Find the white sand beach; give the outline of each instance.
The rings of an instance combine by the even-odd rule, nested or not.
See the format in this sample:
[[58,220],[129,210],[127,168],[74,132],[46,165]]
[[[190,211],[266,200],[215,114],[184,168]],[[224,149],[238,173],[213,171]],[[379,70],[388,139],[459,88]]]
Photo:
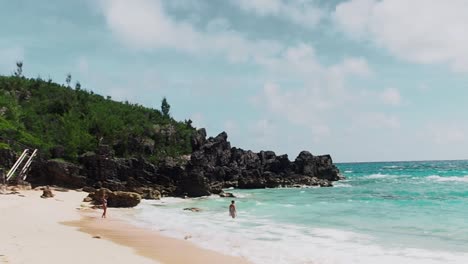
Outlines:
[[[0,194],[0,239],[1,243],[0,252],[0,263],[104,263],[166,263],[170,264],[181,263],[248,263],[240,258],[227,256],[211,251],[199,248],[187,241],[164,237],[155,232],[134,227],[120,220],[110,217],[106,219],[100,219],[100,210],[81,210],[82,200],[88,193],[71,190],[67,192],[54,191],[55,197],[46,199],[39,198],[43,191],[26,190],[16,194]],[[112,216],[112,210],[119,210],[111,208],[108,212]],[[92,238],[97,235],[101,238]]]

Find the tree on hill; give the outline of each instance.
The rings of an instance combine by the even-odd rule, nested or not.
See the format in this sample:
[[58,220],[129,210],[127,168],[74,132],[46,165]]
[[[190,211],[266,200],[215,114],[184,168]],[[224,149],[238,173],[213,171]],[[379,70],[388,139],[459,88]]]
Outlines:
[[164,117],[169,117],[170,110],[170,106],[168,102],[167,101],[166,97],[164,97],[161,104],[161,112],[162,112]]
[[22,73],[23,71],[22,66],[23,68],[23,62],[21,61],[17,61],[16,64],[17,68],[14,73],[14,76],[17,77],[22,77]]
[[[128,102],[117,102],[82,88],[78,81],[71,90],[71,75],[67,74],[67,83],[63,85],[54,82],[50,79],[24,77],[22,71],[22,63],[17,63],[17,68],[13,76],[0,76],[0,136],[6,136],[25,145],[37,148],[46,156],[51,154],[53,149],[60,147],[66,150],[62,158],[72,161],[76,161],[79,155],[98,150],[100,143],[113,149],[117,157],[141,156],[155,162],[170,156],[177,157],[191,153],[190,139],[195,130],[189,122],[179,122],[170,117],[170,106],[165,97],[162,101],[161,110],[148,108]],[[7,144],[0,137],[0,143]]]
[[72,77],[70,73],[68,73],[66,79],[67,87],[70,87],[70,82],[71,84]]

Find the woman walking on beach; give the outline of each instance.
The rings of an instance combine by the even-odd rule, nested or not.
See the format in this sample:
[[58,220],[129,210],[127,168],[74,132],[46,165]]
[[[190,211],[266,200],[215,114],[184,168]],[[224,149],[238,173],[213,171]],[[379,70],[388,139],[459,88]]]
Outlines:
[[231,201],[231,203],[229,207],[229,213],[232,218],[235,218],[237,213],[236,212],[235,201],[233,201],[235,200]]
[[102,205],[103,211],[102,218],[106,218],[107,204],[107,196],[105,195],[103,195],[102,200]]

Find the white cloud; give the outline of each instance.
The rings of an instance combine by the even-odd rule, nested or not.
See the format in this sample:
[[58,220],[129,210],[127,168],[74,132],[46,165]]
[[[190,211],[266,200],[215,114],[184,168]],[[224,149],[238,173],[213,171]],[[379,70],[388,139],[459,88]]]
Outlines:
[[338,72],[339,73],[355,75],[363,77],[367,77],[372,75],[372,71],[369,66],[367,62],[364,58],[360,57],[358,58],[347,58],[345,59],[339,64],[331,67],[331,69]]
[[314,28],[325,16],[325,12],[311,2],[309,1],[294,1],[272,0],[231,0],[232,3],[242,9],[242,10],[256,14],[260,16],[271,16],[286,20],[303,27],[310,28]]
[[[305,130],[313,141],[323,139],[331,134],[330,120],[334,120],[338,117],[341,118],[347,113],[361,110],[351,108],[350,105],[361,103],[367,97],[355,95],[346,78],[350,76],[367,77],[373,73],[364,58],[346,58],[336,64],[329,66],[322,65],[316,57],[313,47],[302,42],[296,46],[290,47],[284,51],[281,55],[263,64],[276,76],[286,76],[299,80],[304,84],[300,88],[288,86],[275,81],[270,81],[265,84],[261,93],[255,97],[250,99],[251,103],[267,111],[268,115],[273,118],[281,118],[288,121],[292,125],[300,127]],[[346,108],[347,112],[342,111]]]
[[[8,75],[13,73],[15,71],[16,67],[16,62],[19,61],[24,61],[24,49],[21,47],[6,47],[8,48],[3,48],[5,49],[0,48],[0,74],[4,74]],[[26,63],[23,67],[23,74],[27,66]]]
[[394,88],[387,88],[389,89],[385,89],[381,94],[381,98],[384,103],[390,105],[397,106],[401,104],[401,96],[399,90],[398,90]]
[[[229,30],[229,23],[221,18],[214,19],[206,25],[207,31],[201,31],[184,21],[177,21],[166,13],[160,1],[149,1],[145,0],[131,1],[116,0],[103,2],[103,12],[111,29],[120,39],[136,48],[147,49],[169,48],[180,50],[189,54],[220,55],[234,62],[252,62],[264,67],[271,73],[278,76],[285,76],[289,79],[296,78],[304,83],[304,87],[293,91],[280,88],[280,84],[273,79],[270,83],[265,84],[263,91],[252,100],[262,109],[266,111],[266,119],[275,116],[285,119],[293,125],[305,127],[313,137],[320,138],[328,136],[331,130],[326,119],[332,115],[327,112],[339,106],[344,106],[347,101],[352,100],[353,94],[347,90],[345,84],[347,76],[355,76],[368,77],[373,73],[364,58],[345,58],[342,62],[329,66],[322,65],[316,57],[314,48],[306,43],[300,43],[294,46],[287,47],[275,41],[265,40],[251,40],[237,32]],[[290,6],[278,0],[279,6],[275,7],[273,2],[254,2],[258,4],[272,5],[267,7],[263,6],[266,16],[289,10]],[[198,124],[196,116],[193,121],[198,127],[203,125]]]
[[351,0],[338,5],[333,15],[334,20],[339,28],[354,38],[363,39],[368,39],[380,46],[388,49],[391,53],[399,58],[412,62],[424,64],[448,64],[453,70],[468,72],[468,36],[465,31],[468,24],[468,0],[453,0],[449,1],[429,0]]
[[[184,21],[177,21],[166,13],[163,6],[159,0],[136,0],[132,1],[120,0],[102,0],[101,5],[102,11],[109,27],[118,38],[131,47],[148,50],[163,48],[167,48],[179,50],[191,54],[203,54],[207,56],[220,55],[227,57],[230,61],[239,62],[251,60],[255,61],[265,57],[274,56],[282,49],[282,45],[274,41],[266,40],[261,40],[257,41],[248,39],[238,32],[227,30],[219,30],[227,28],[226,22],[218,18],[207,25],[209,32],[198,30],[188,23]],[[217,30],[213,31],[213,24]]]
[[248,127],[250,135],[252,135],[255,142],[254,144],[260,149],[264,149],[269,147],[273,142],[275,142],[278,135],[278,129],[276,125],[272,121],[268,119],[260,119],[250,123]]
[[274,116],[285,118],[292,124],[310,128],[310,129],[314,135],[321,136],[327,135],[329,131],[325,121],[321,117],[321,112],[332,107],[332,103],[327,100],[322,100],[314,95],[320,96],[318,90],[311,91],[315,89],[304,89],[294,92],[282,89],[277,84],[271,83],[267,83],[264,87],[262,94],[260,95],[262,106]]
[[[313,46],[308,43],[298,43],[291,46],[272,40],[250,39],[241,33],[230,30],[230,23],[222,18],[216,18],[198,28],[186,21],[177,20],[166,13],[160,1],[148,1],[144,0],[132,1],[115,0],[103,2],[103,11],[110,29],[121,40],[134,48],[146,50],[171,49],[194,55],[213,56],[222,57],[232,62],[253,64],[263,68],[256,78],[265,84],[250,100],[256,108],[256,121],[252,121],[253,116],[244,120],[234,119],[217,125],[216,130],[224,129],[230,134],[242,133],[245,142],[249,142],[248,148],[254,146],[258,149],[272,148],[283,153],[286,148],[294,152],[299,148],[314,147],[313,152],[324,153],[330,151],[328,144],[329,138],[341,134],[339,130],[358,123],[360,128],[352,137],[364,130],[370,128],[385,130],[389,128],[395,129],[400,127],[400,122],[397,116],[385,113],[370,113],[369,107],[374,107],[376,96],[368,96],[360,92],[361,87],[353,87],[350,78],[371,78],[374,72],[363,57],[347,57],[336,63],[327,66],[320,62]],[[191,117],[196,127],[204,127],[211,122],[200,113],[196,113]],[[275,11],[265,11],[267,16],[276,15]],[[190,83],[188,87],[200,86]],[[212,82],[202,86],[213,86]],[[377,95],[370,91],[366,94]],[[293,142],[290,147],[287,142]],[[276,10],[272,5],[271,10]]]
[[375,0],[355,0],[342,3],[336,6],[336,10],[332,15],[332,17],[340,28],[344,31],[349,34],[353,37],[358,38],[362,37],[366,34],[369,29],[370,18],[373,14],[372,12],[375,4]]

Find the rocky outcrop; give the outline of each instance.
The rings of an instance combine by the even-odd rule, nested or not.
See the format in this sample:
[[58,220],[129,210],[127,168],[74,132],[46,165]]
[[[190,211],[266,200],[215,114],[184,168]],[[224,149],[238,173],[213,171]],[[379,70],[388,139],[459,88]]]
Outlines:
[[223,192],[219,193],[219,196],[225,198],[235,198],[235,195],[232,193],[226,192]]
[[79,158],[79,165],[56,160],[42,161],[36,162],[29,179],[36,185],[56,185],[90,190],[104,188],[112,192],[120,191],[138,193],[143,199],[158,199],[162,196],[182,196],[195,197],[213,194],[222,194],[222,190],[229,187],[242,188],[264,188],[310,186],[318,186],[327,187],[332,186],[332,182],[341,179],[338,169],[333,163],[330,155],[313,156],[309,151],[302,151],[294,161],[290,161],[287,155],[277,155],[272,151],[262,151],[258,153],[248,150],[232,147],[228,140],[228,136],[224,131],[215,137],[206,138],[206,133],[205,129],[200,129],[193,136],[191,142],[193,150],[191,156],[178,159],[167,158],[156,166],[142,158],[134,158],[124,159],[115,157],[112,148],[103,145],[96,153],[86,153]]
[[222,189],[227,187],[248,188],[273,188],[283,186],[320,186],[327,187],[332,186],[332,182],[340,179],[339,171],[332,161],[330,155],[315,156],[306,151],[300,153],[294,162],[290,162],[287,155],[277,155],[272,151],[262,151],[258,153],[233,147],[233,149],[227,139],[227,134],[224,132],[213,138],[203,139],[206,133],[204,130],[199,130],[195,136],[194,142],[205,142],[201,144],[193,144],[194,149],[181,185],[182,192],[190,196],[199,196],[211,193],[221,193]]

